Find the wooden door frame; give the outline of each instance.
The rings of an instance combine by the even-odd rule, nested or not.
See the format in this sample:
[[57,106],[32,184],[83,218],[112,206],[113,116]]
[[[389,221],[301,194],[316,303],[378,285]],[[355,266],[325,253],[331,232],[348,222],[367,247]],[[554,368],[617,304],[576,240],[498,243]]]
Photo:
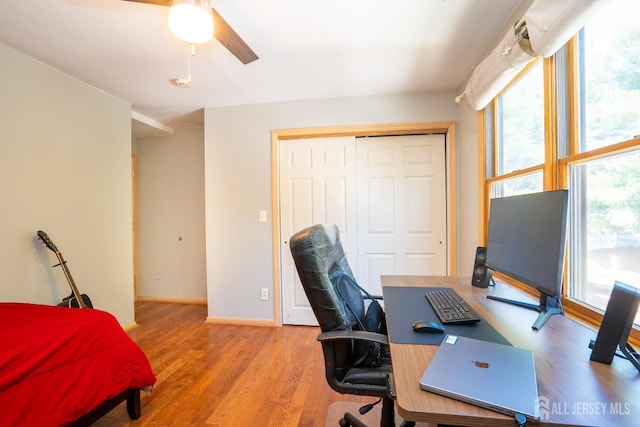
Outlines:
[[339,126],[272,130],[271,135],[271,175],[272,229],[273,281],[274,324],[282,327],[281,288],[280,217],[279,158],[281,140],[319,138],[346,136],[386,136],[428,134],[436,133],[445,135],[446,189],[447,204],[446,208],[447,226],[447,274],[457,271],[457,218],[456,143],[455,122],[417,122],[409,123]]
[[133,214],[132,222],[133,244],[133,273],[134,295],[134,302],[138,300],[139,292],[139,269],[138,224],[137,217],[138,219],[138,200],[137,169],[137,154],[133,152],[131,156],[132,162],[132,216]]

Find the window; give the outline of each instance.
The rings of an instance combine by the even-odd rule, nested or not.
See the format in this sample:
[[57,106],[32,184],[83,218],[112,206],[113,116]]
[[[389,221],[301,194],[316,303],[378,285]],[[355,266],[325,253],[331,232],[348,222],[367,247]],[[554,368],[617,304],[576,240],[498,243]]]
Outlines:
[[640,2],[627,0],[614,7],[609,7],[579,33],[579,44],[580,118],[581,125],[580,140],[580,151],[586,151],[630,139],[640,134],[640,49]]
[[[570,261],[569,266],[569,296],[596,308],[604,311],[615,280],[637,286],[640,284],[640,167],[640,148],[635,150],[588,161],[572,163],[568,168],[570,193],[569,238]],[[640,314],[635,321],[640,324]]]
[[505,197],[543,191],[543,175],[541,171],[536,171],[529,174],[516,176],[515,178],[496,181],[491,183],[491,198],[500,197]]
[[[624,143],[640,133],[640,81],[640,21],[634,18],[640,11],[640,2],[626,1],[623,7],[609,8],[596,19],[589,23],[577,36],[577,82],[579,126],[576,130],[577,150],[560,162],[567,165],[564,172],[571,197],[570,206],[569,255],[567,296],[599,310],[605,310],[614,281],[619,280],[640,288],[640,167],[640,143]],[[640,325],[640,313],[635,319]]]
[[[599,310],[605,310],[615,279],[640,288],[640,167],[640,145],[629,141],[640,133],[640,75],[637,70],[640,65],[640,22],[633,17],[640,12],[640,2],[626,1],[624,6],[612,8],[608,13],[591,22],[577,36],[577,76],[578,106],[577,153],[562,160],[567,166],[564,172],[571,195],[570,208],[568,296]],[[640,313],[635,319],[640,325]]]
[[500,131],[498,135],[497,154],[498,176],[527,168],[534,165],[543,164],[545,151],[544,142],[544,109],[543,92],[542,61],[537,61],[523,76],[509,87],[497,100],[498,110],[497,127]]
[[542,61],[537,61],[532,65],[500,95],[495,99],[495,126],[488,126],[487,129],[495,129],[494,145],[488,151],[495,154],[492,167],[487,168],[488,172],[496,171],[495,175],[488,180],[490,197],[500,197],[542,191],[543,187],[543,170],[545,158],[544,131],[544,109],[542,69]]
[[[485,109],[486,135],[484,151],[486,156],[485,181],[482,213],[488,218],[488,200],[492,197],[500,197],[558,188],[570,189],[567,267],[565,271],[564,306],[597,320],[606,307],[615,279],[640,288],[640,108],[640,19],[640,2],[633,0],[620,0],[615,7],[609,7],[590,23],[564,48],[551,58],[540,60],[531,66]],[[640,312],[635,319],[640,326]]]

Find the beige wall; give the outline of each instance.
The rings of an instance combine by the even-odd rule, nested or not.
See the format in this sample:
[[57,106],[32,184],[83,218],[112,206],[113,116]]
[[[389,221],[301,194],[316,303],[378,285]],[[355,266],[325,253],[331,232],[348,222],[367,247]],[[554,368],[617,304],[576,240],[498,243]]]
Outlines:
[[[424,94],[375,96],[302,101],[205,109],[205,129],[180,130],[170,137],[138,139],[139,174],[165,183],[141,194],[141,268],[140,295],[176,298],[207,298],[211,317],[259,319],[274,319],[273,302],[260,301],[260,287],[272,288],[271,185],[271,129],[432,121],[456,121],[458,168],[458,273],[469,276],[477,243],[477,137],[476,112],[453,102],[454,92]],[[69,291],[59,268],[52,270],[53,255],[33,239],[38,228],[46,230],[64,253],[78,286],[92,297],[96,306],[116,314],[123,326],[133,322],[130,154],[130,107],[127,103],[34,61],[1,45],[0,91],[0,195],[2,199],[0,253],[6,264],[0,271],[0,300],[54,303]],[[153,230],[166,230],[160,242],[144,238]],[[268,211],[267,223],[257,222],[260,209]],[[204,202],[197,193],[205,193]]]
[[0,44],[0,252],[0,301],[16,301],[49,304],[56,303],[70,292],[60,267],[51,269],[57,258],[34,237],[38,228],[47,232],[67,260],[69,268],[80,290],[90,296],[96,307],[113,313],[124,326],[134,322],[133,297],[131,170],[131,109],[129,104],[29,58]]
[[139,275],[138,295],[144,297],[180,300],[206,300],[204,200],[204,128],[177,130],[173,135],[137,138],[138,231]]
[[477,124],[478,112],[470,108],[467,103],[463,102],[458,107],[458,120],[457,124],[458,142],[458,198],[459,202],[457,215],[458,225],[458,275],[467,276],[472,275],[476,249],[479,243],[479,232],[478,228],[479,222],[479,188],[478,179],[479,175],[478,128]]
[[[273,288],[273,272],[271,190],[271,130],[278,129],[366,124],[442,121],[458,121],[460,107],[454,103],[455,93],[451,92],[411,95],[389,95],[300,101],[205,109],[205,167],[207,274],[209,317],[274,320],[273,301],[260,301],[260,287]],[[462,190],[465,198],[458,199],[459,217],[458,243],[462,273],[468,276],[466,257],[474,257],[477,232],[477,217],[474,218],[477,201],[475,149],[475,112],[464,111],[465,123],[457,123],[463,129],[457,140],[458,168],[458,191]],[[267,223],[258,222],[258,210],[267,210]]]

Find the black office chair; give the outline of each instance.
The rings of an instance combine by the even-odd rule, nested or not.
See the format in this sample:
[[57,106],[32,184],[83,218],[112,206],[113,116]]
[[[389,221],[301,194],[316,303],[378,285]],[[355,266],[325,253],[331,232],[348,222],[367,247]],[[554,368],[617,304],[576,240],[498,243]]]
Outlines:
[[[295,233],[290,240],[290,248],[302,285],[322,331],[318,338],[321,343],[325,360],[325,376],[331,388],[340,393],[378,397],[378,402],[360,407],[360,413],[364,414],[374,405],[382,401],[382,413],[381,426],[394,426],[393,380],[384,313],[379,303],[358,285],[349,266],[340,241],[338,227],[334,225],[315,225]],[[340,426],[365,426],[355,416],[347,412],[340,421]],[[413,422],[404,422],[403,426],[414,426]],[[369,300],[367,308],[364,300]]]

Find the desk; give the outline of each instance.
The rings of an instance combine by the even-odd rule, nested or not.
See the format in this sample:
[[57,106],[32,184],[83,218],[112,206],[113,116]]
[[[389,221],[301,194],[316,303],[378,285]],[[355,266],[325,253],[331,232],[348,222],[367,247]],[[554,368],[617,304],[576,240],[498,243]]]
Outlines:
[[[386,286],[452,287],[488,322],[515,346],[529,349],[534,352],[541,409],[541,425],[558,426],[572,425],[607,426],[637,426],[640,419],[640,374],[630,362],[616,357],[611,366],[590,361],[589,342],[597,333],[572,320],[560,315],[551,316],[539,331],[530,329],[538,314],[534,311],[488,299],[486,295],[491,294],[527,301],[532,300],[521,292],[501,283],[486,289],[471,287],[469,277],[405,276],[382,276],[383,295]],[[397,344],[391,341],[390,347],[396,391],[398,413],[405,419],[416,421],[467,426],[515,426],[514,418],[421,390],[418,385],[419,379],[438,349],[436,345]],[[388,306],[386,316],[394,316]],[[416,320],[420,319],[420,313],[416,313]],[[492,385],[486,384],[489,391]]]

